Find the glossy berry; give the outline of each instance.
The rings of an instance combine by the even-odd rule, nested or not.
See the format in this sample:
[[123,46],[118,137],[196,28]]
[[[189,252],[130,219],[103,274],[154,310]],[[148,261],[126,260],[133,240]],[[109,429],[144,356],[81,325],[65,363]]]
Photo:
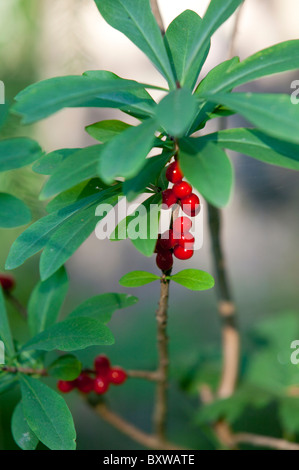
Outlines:
[[94,392],[99,395],[106,393],[109,387],[109,380],[106,378],[105,380],[103,377],[99,376],[95,378],[94,383]]
[[111,369],[109,379],[110,377],[110,382],[114,384],[115,385],[120,385],[126,381],[127,377],[127,376],[126,372],[122,369],[118,367],[114,367],[116,368]]
[[193,249],[188,249],[183,247],[179,245],[177,245],[174,249],[174,256],[177,258],[181,260],[185,260],[190,259],[193,255],[194,252]]
[[168,271],[172,268],[173,264],[173,257],[171,251],[162,251],[158,253],[156,259],[156,263],[159,269],[160,269],[163,271]]
[[110,362],[108,358],[104,355],[100,355],[96,357],[94,363],[95,370],[98,375],[101,375],[101,377],[108,376],[110,369]]
[[164,232],[161,236],[157,242],[157,252],[166,251],[172,249],[176,244],[176,240],[174,240],[173,233],[173,231],[171,230],[167,230],[169,231]]
[[172,189],[168,189],[162,192],[162,204],[166,205],[169,209],[170,208],[177,203],[177,198],[173,192]]
[[193,249],[193,246],[195,242],[195,238],[194,237],[190,232],[187,232],[181,235],[181,237],[177,240],[177,244],[182,247],[185,248],[189,249]]
[[192,227],[192,221],[187,217],[179,217],[174,221],[173,226],[174,238],[180,238],[183,233],[189,232]]
[[183,181],[179,183],[178,183],[173,186],[172,190],[174,194],[178,199],[182,199],[187,197],[191,195],[192,191],[192,187],[188,182],[184,181]]
[[85,373],[83,373],[76,379],[75,384],[76,382],[76,387],[83,393],[87,394],[91,392],[94,388],[94,380]]
[[15,280],[12,276],[4,274],[0,274],[0,284],[2,287],[4,291],[12,291],[15,286]]
[[60,380],[59,382],[58,380],[57,386],[58,390],[59,390],[63,393],[68,393],[72,391],[75,387],[75,385],[74,381],[64,381]]
[[200,200],[196,194],[193,193],[188,196],[182,199],[181,202],[181,206],[183,211],[188,215],[192,217],[193,217],[199,214],[201,208],[200,204]]
[[181,182],[184,176],[179,166],[179,163],[176,161],[172,163],[167,167],[166,176],[167,180],[174,184]]

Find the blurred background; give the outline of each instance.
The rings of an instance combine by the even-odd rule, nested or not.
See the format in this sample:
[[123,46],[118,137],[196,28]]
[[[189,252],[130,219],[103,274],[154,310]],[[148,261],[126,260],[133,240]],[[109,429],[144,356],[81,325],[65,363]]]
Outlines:
[[[243,155],[230,153],[236,172],[236,184],[231,204],[223,211],[224,223],[223,240],[233,289],[239,313],[239,321],[243,340],[242,378],[251,373],[250,364],[260,347],[258,336],[252,333],[261,322],[277,327],[263,329],[272,345],[266,362],[260,370],[264,380],[273,383],[274,377],[282,388],[299,382],[299,369],[289,365],[290,342],[299,338],[299,291],[298,287],[299,267],[298,232],[299,173],[266,165]],[[107,69],[123,77],[164,86],[163,80],[145,56],[126,38],[103,21],[92,0],[0,0],[0,78],[6,86],[6,105],[0,105],[1,138],[24,135],[34,137],[46,151],[69,147],[82,147],[95,143],[84,131],[85,126],[103,119],[119,118],[128,122],[135,122],[117,110],[95,109],[65,110],[34,126],[21,127],[18,118],[7,115],[7,110],[17,93],[31,83],[58,75],[80,74],[87,70]],[[200,377],[205,373],[215,384],[221,365],[221,340],[215,292],[193,293],[177,285],[171,287],[169,332],[171,340],[170,434],[173,440],[195,448],[213,448],[213,442],[197,423],[198,397],[183,391],[188,373]],[[126,292],[118,284],[119,277],[131,270],[138,269],[156,272],[155,260],[142,257],[129,241],[118,242],[100,241],[93,234],[67,264],[71,283],[64,314],[90,296],[106,292]],[[96,353],[108,353],[113,362],[127,368],[154,368],[156,363],[155,316],[160,287],[154,283],[144,288],[129,290],[141,300],[132,308],[116,313],[110,325],[116,339],[116,345],[103,349],[90,349],[78,355],[88,367]],[[240,20],[236,43],[236,53],[243,59],[261,49],[282,41],[299,37],[299,6],[297,0],[246,0]],[[79,449],[135,449],[139,447],[104,423],[76,396],[70,396],[68,402],[74,414],[77,425]],[[145,430],[149,430],[154,391],[152,385],[131,379],[126,385],[109,393],[109,399],[115,409]],[[45,213],[44,204],[37,199],[45,179],[27,168],[18,171],[2,173],[0,177],[0,191],[7,191],[26,200],[36,219]],[[282,431],[275,404],[270,403],[261,410],[245,412],[236,424],[237,428],[280,436]],[[234,22],[231,18],[213,37],[211,52],[202,72],[203,77],[210,68],[227,58]],[[25,304],[39,276],[37,255],[15,271],[18,285],[16,293]],[[299,78],[299,71],[267,78],[240,88],[257,92],[290,93],[291,82]],[[205,0],[159,0],[165,26],[188,7],[202,16],[209,2]],[[0,401],[0,449],[16,449],[10,434],[9,418],[18,397],[17,390],[14,396],[3,395]],[[204,218],[204,245],[186,265],[213,272],[207,223]],[[10,246],[22,230],[0,230],[0,271],[4,271],[4,265]],[[24,322],[11,310],[11,321],[19,339],[27,335]],[[239,116],[228,119],[230,128],[247,125]],[[281,343],[277,338],[277,330],[285,337]],[[217,122],[207,130],[216,130]],[[281,375],[272,371],[280,369]]]

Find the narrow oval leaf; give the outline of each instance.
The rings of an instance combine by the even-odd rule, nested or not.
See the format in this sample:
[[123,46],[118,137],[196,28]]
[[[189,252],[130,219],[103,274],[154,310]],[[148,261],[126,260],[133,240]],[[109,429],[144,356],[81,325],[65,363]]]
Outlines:
[[24,204],[24,202],[12,195],[5,193],[0,193],[0,228],[12,228],[21,226],[29,223],[32,217],[30,209]]
[[230,161],[225,152],[212,142],[198,142],[198,139],[189,138],[182,140],[180,150],[180,162],[183,172],[192,185],[200,192],[206,200],[215,206],[220,208],[225,206],[229,201],[233,186],[234,179],[232,166]]
[[77,151],[82,150],[79,148],[69,148],[65,149],[61,149],[54,151],[42,156],[38,161],[36,161],[32,168],[36,173],[46,175],[52,175],[64,160]]
[[145,164],[145,160],[152,147],[155,137],[155,132],[158,124],[152,119],[148,119],[138,126],[130,128],[117,136],[112,140],[106,144],[100,158],[98,169],[99,175],[101,179],[108,184],[112,183],[116,177],[133,178]]
[[121,278],[119,282],[121,286],[128,287],[137,287],[145,285],[157,280],[161,280],[162,279],[158,276],[154,274],[144,271],[134,271],[125,275]]
[[193,52],[193,47],[194,38],[199,34],[202,21],[201,17],[193,11],[189,10],[186,10],[175,18],[166,31],[165,42],[168,55],[175,71],[176,78],[181,85],[193,89],[201,69],[209,52],[210,46],[209,40],[206,49],[199,49],[197,53],[196,58],[193,62],[193,66],[186,71],[186,64],[188,63],[189,57]]
[[200,142],[206,142],[211,141],[217,143],[220,147],[232,150],[252,157],[268,164],[271,164],[294,170],[299,170],[299,160],[298,145],[283,141],[270,136],[261,131],[254,129],[239,128],[237,129],[230,129],[222,130],[213,134],[209,134],[199,138]]
[[122,0],[110,0],[109,3],[101,0],[94,0],[102,16],[110,25],[124,34],[138,47],[144,52],[171,85],[175,85],[174,77],[162,38],[161,33],[151,10],[149,0]]
[[8,320],[5,304],[3,292],[1,285],[0,288],[0,340],[4,343],[5,349],[5,353],[11,357],[14,355],[15,351],[11,332]]
[[215,282],[212,276],[206,272],[195,269],[188,269],[180,271],[180,272],[169,277],[173,281],[184,286],[185,287],[191,290],[198,291],[206,290],[210,289],[214,287]]
[[135,304],[138,302],[138,298],[134,296],[126,294],[111,293],[107,293],[93,297],[84,302],[80,305],[70,314],[68,318],[81,317],[85,317],[85,316],[97,319],[99,321],[105,324],[109,322],[114,311],[120,309],[126,308]]
[[38,439],[51,450],[76,450],[76,442],[75,444],[76,434],[72,416],[63,398],[54,391],[40,381],[30,377],[21,375],[20,379],[22,395],[22,404],[24,416],[29,426]]
[[60,380],[69,381],[75,380],[80,374],[82,369],[82,364],[75,356],[71,355],[64,355],[55,360],[48,368],[49,374],[53,377]]
[[265,94],[243,93],[232,93],[230,94],[221,94],[205,95],[209,96],[208,100],[227,106],[243,116],[249,121],[270,135],[299,144],[299,107],[291,103],[290,95],[278,94]]
[[13,413],[11,426],[12,432],[13,437],[17,445],[23,450],[35,450],[39,442],[38,439],[29,426],[26,420],[23,412],[23,408],[20,402],[16,407]]
[[31,335],[33,336],[43,331],[54,324],[57,320],[60,310],[65,298],[68,288],[68,277],[65,268],[63,267],[51,277],[43,282],[39,282],[33,291],[30,298],[28,308],[28,319]]
[[39,145],[34,141],[28,138],[16,138],[14,139],[7,139],[0,141],[0,172],[6,171],[23,167],[28,165],[32,163],[42,156],[43,153]]
[[194,95],[192,95],[191,91],[185,88],[181,88],[170,93],[159,103],[156,109],[156,118],[159,123],[168,134],[174,137],[182,137],[186,133],[196,116],[198,105],[197,101]]
[[112,139],[117,135],[126,130],[132,126],[124,122],[116,120],[104,120],[106,121],[101,121],[91,125],[87,126],[85,129],[90,136],[102,143],[108,142]]
[[111,345],[114,343],[114,339],[108,327],[93,318],[72,318],[56,324],[44,331],[40,333],[30,340],[23,346],[22,351],[31,350],[54,351],[52,350],[69,351],[74,351],[84,349],[91,346],[104,345]]
[[46,183],[40,195],[41,200],[47,199],[63,191],[67,190],[84,181],[97,176],[97,170],[100,158],[104,147],[100,145],[93,146],[78,150],[68,156],[64,161],[57,165],[56,169]]

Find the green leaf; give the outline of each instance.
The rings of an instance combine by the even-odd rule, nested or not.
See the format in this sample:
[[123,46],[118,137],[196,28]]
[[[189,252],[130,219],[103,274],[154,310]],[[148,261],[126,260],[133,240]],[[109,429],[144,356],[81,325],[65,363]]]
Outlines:
[[13,108],[14,113],[21,115],[23,124],[30,124],[47,117],[59,111],[64,108],[81,106],[97,98],[106,97],[110,94],[145,88],[157,88],[150,85],[145,85],[134,81],[112,77],[102,74],[101,80],[97,74],[96,76],[92,73],[79,76],[68,76],[51,78],[31,85],[17,95],[15,99],[16,103]]
[[221,76],[213,77],[210,72],[204,80],[198,86],[196,93],[200,95],[210,91],[215,93],[228,91],[247,82],[258,79],[265,76],[283,72],[290,70],[298,69],[299,57],[299,39],[283,42],[260,51],[232,67]]
[[214,287],[215,282],[212,276],[206,272],[195,269],[186,269],[168,277],[173,281],[191,290],[198,291],[206,290],[210,289]]
[[42,156],[42,151],[39,145],[34,141],[30,139],[26,138],[16,138],[14,139],[8,139],[0,141],[0,172],[11,170],[26,166],[32,163]]
[[134,271],[125,275],[121,278],[119,282],[121,286],[128,287],[137,287],[145,285],[157,280],[161,280],[162,279],[158,276],[154,274],[144,271]]
[[271,137],[261,131],[254,129],[238,128],[240,129],[229,129],[206,135],[198,139],[202,142],[214,142],[221,147],[235,151],[252,157],[263,162],[295,170],[299,170],[299,159],[298,146],[294,144]]
[[56,324],[32,338],[23,346],[22,351],[31,350],[54,351],[52,350],[69,351],[77,351],[91,346],[106,345],[111,345],[114,343],[114,339],[108,327],[93,318],[83,317],[72,318]]
[[12,336],[9,324],[5,305],[3,293],[1,286],[0,287],[0,340],[4,343],[5,349],[5,353],[9,356],[13,356],[15,352],[15,348],[14,348]]
[[25,418],[21,401],[16,407],[13,413],[11,427],[12,425],[12,434],[15,441],[19,447],[23,450],[35,450],[39,442],[38,439],[29,426]]
[[151,183],[156,184],[159,188],[159,177],[162,171],[166,164],[173,154],[173,151],[166,151],[159,155],[155,156],[147,159],[145,165],[135,177],[131,179],[126,180],[123,185],[123,192],[126,197],[128,201],[133,201],[141,193],[145,192],[147,186]]
[[181,142],[180,157],[180,163],[183,171],[186,177],[190,182],[203,196],[206,200],[215,206],[220,208],[225,206],[229,201],[233,186],[233,170],[230,161],[224,151],[212,142],[198,142],[198,139],[189,138],[191,139],[185,139]]
[[37,161],[35,163],[32,168],[36,173],[46,175],[52,175],[61,164],[64,161],[70,156],[81,149],[79,148],[73,148],[69,149],[63,149],[57,150],[47,154],[42,157]]
[[64,355],[55,360],[48,368],[49,374],[53,377],[60,380],[69,381],[75,380],[80,374],[82,369],[82,364],[75,356],[71,355]]
[[243,1],[244,0],[226,0],[225,2],[222,0],[211,0],[210,4],[200,25],[199,31],[194,35],[193,40],[189,46],[189,52],[184,69],[186,78],[187,77],[192,74],[192,70],[194,65],[198,59],[199,55],[205,51],[209,44],[210,38],[214,33],[234,12]]
[[5,193],[0,193],[0,228],[12,228],[20,226],[27,224],[31,221],[31,212],[29,208],[19,199],[9,194]]
[[109,322],[114,311],[120,309],[126,308],[135,304],[138,302],[138,298],[131,295],[125,294],[111,293],[107,293],[93,297],[84,302],[80,305],[70,314],[68,318],[83,317],[87,317],[94,318],[101,322],[105,324]]
[[152,147],[155,137],[155,132],[158,124],[152,119],[148,119],[138,126],[130,128],[117,136],[112,140],[106,144],[100,158],[98,171],[101,179],[108,184],[112,183],[116,177],[132,178],[138,173],[145,163],[145,159]]
[[60,309],[64,301],[68,288],[68,276],[63,266],[60,270],[44,282],[39,282],[33,291],[30,298],[28,308],[28,319],[31,335],[33,336],[43,331],[53,325],[57,320]]
[[17,379],[16,374],[12,374],[6,373],[7,372],[2,373],[0,368],[0,395],[11,390],[16,386],[18,382]]
[[91,178],[88,182],[84,181],[73,187],[63,192],[58,195],[47,204],[46,208],[48,213],[54,212],[62,209],[75,203],[80,200],[93,195],[98,194],[103,190],[109,188],[98,178]]
[[220,94],[206,95],[208,100],[227,106],[243,116],[248,120],[265,132],[278,138],[299,144],[299,108],[291,103],[290,96],[281,94],[264,94],[242,93],[233,93],[231,94]]
[[18,239],[14,242],[12,246],[6,262],[6,269],[14,269],[24,263],[29,258],[43,249],[54,233],[59,227],[67,221],[72,219],[76,216],[83,210],[91,206],[95,206],[100,196],[96,194],[89,197],[82,199],[67,207],[51,214],[39,220],[22,233]]
[[298,398],[284,397],[279,404],[279,414],[283,430],[289,433],[298,433],[299,429],[299,405]]
[[139,0],[137,3],[136,0],[110,0],[109,4],[100,0],[94,0],[101,14],[107,23],[124,34],[138,47],[144,52],[162,74],[168,81],[170,85],[176,85],[173,74],[159,28],[151,10],[149,0]]
[[191,67],[186,72],[186,64],[188,63],[189,57],[193,52],[192,46],[194,42],[194,38],[199,34],[202,23],[202,18],[193,11],[189,10],[186,10],[175,18],[166,31],[165,42],[167,51],[176,74],[176,78],[182,86],[189,88],[193,88],[203,65],[209,52],[210,46],[210,41],[205,50],[203,49],[199,49]]
[[97,145],[81,149],[70,155],[61,163],[53,173],[45,185],[40,195],[40,199],[47,199],[61,192],[71,188],[81,182],[96,176],[98,164],[104,149],[103,145]]
[[134,213],[122,220],[110,237],[111,240],[116,240],[129,238],[132,242],[137,250],[141,252],[144,256],[151,257],[154,252],[159,232],[159,225],[161,198],[161,192],[150,197],[140,204]]
[[38,439],[51,450],[75,450],[76,446],[75,440],[76,434],[72,416],[63,398],[44,384],[37,380],[27,376],[21,376],[20,379],[22,395],[22,403],[24,416],[29,426]]
[[106,121],[101,121],[91,125],[87,126],[85,129],[90,136],[102,143],[108,142],[116,136],[126,130],[132,126],[124,122],[116,120],[104,120]]
[[198,104],[196,99],[189,90],[185,88],[180,88],[182,89],[175,90],[168,94],[158,105],[156,109],[156,118],[159,123],[168,134],[174,137],[182,137],[187,132],[195,117],[197,112]]
[[45,247],[40,259],[40,271],[41,279],[44,280],[53,274],[68,260],[79,247],[90,235],[95,228],[98,222],[104,218],[107,214],[105,213],[100,216],[96,216],[96,207],[102,204],[108,205],[111,209],[118,203],[118,199],[120,195],[120,186],[115,186],[106,190],[100,192],[96,196],[96,200],[79,212],[75,214],[70,218],[64,221],[46,241]]

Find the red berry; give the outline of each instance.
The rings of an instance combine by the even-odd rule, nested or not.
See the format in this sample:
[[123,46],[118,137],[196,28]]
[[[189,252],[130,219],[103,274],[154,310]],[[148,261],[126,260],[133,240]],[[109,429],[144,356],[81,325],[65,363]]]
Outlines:
[[162,234],[160,239],[158,240],[157,245],[158,252],[165,251],[172,249],[176,244],[176,242],[174,239],[172,230],[168,230]]
[[174,238],[181,238],[181,235],[184,233],[189,232],[192,227],[192,221],[187,217],[179,217],[174,221],[173,226]]
[[[99,376],[95,378],[94,383],[94,392],[97,394],[101,395],[107,392],[107,391],[109,387],[109,381],[106,377],[105,380],[103,377]],[[110,377],[109,378],[110,380]]]
[[167,180],[174,184],[181,182],[184,176],[179,166],[179,163],[176,161],[172,163],[167,167],[166,176]]
[[75,383],[77,388],[83,393],[87,394],[91,392],[93,390],[94,386],[94,380],[85,373],[83,373],[76,379]]
[[173,257],[171,251],[162,251],[158,253],[156,259],[156,263],[159,269],[160,269],[163,271],[168,271],[172,268],[173,264]]
[[114,367],[116,368],[111,369],[110,374],[110,382],[114,384],[115,385],[119,385],[123,383],[124,383],[127,378],[127,376],[126,372],[122,369],[118,367]]
[[199,214],[201,208],[200,204],[200,200],[196,194],[193,193],[188,196],[183,198],[181,201],[181,206],[183,211],[188,215],[192,217],[193,217]]
[[190,259],[193,255],[194,251],[191,249],[187,249],[179,245],[177,245],[174,249],[174,253],[175,257],[181,260],[185,260]]
[[0,284],[2,287],[4,291],[11,291],[15,286],[15,280],[12,276],[4,274],[0,274]]
[[162,204],[164,204],[169,208],[176,204],[177,202],[177,198],[173,192],[172,189],[168,189],[162,192]]
[[75,385],[74,381],[65,381],[59,380],[57,384],[57,388],[63,393],[68,393],[72,391],[75,387]]
[[178,183],[173,186],[172,190],[175,196],[179,199],[181,199],[190,196],[192,192],[192,187],[188,182],[184,181]]
[[190,232],[185,232],[187,233],[182,234],[180,239],[178,239],[177,244],[182,247],[188,249],[193,249],[193,246],[195,242],[195,238],[194,237]]
[[94,365],[96,372],[99,375],[101,375],[101,377],[106,376],[109,374],[110,368],[110,362],[108,358],[104,355],[100,355],[95,358]]

